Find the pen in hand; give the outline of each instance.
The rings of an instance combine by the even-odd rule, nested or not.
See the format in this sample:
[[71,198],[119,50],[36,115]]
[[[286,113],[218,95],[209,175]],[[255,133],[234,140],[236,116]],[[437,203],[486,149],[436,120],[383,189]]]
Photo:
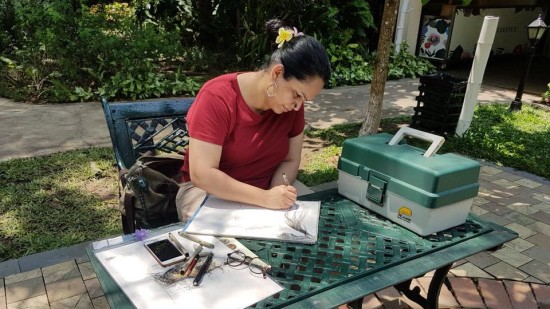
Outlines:
[[193,282],[193,285],[196,286],[200,285],[200,284],[210,265],[212,261],[213,255],[213,253],[211,252],[209,253],[208,254],[206,260],[200,269],[198,273]]
[[284,182],[285,185],[288,186],[290,185],[287,177],[286,173],[283,172],[282,175]]

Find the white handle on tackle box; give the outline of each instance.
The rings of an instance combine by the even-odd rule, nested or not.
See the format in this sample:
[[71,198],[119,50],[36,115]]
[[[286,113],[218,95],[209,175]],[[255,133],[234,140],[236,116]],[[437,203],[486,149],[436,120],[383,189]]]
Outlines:
[[434,155],[439,149],[441,147],[445,140],[443,137],[433,134],[418,130],[408,127],[402,127],[394,136],[387,145],[393,145],[397,144],[406,136],[411,136],[432,143],[426,151],[423,156],[426,157],[430,157]]

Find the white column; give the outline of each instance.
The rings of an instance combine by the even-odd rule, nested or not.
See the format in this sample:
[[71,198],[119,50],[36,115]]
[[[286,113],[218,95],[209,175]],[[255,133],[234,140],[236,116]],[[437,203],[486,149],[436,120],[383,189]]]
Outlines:
[[461,137],[470,126],[477,101],[478,95],[483,78],[487,62],[494,39],[498,24],[499,17],[490,16],[486,16],[483,23],[469,77],[464,100],[461,112],[456,129],[456,134]]
[[403,39],[403,35],[407,13],[408,15],[409,0],[401,0],[400,7],[397,20],[396,30],[394,44],[395,48],[395,52],[399,52],[401,48],[401,46]]

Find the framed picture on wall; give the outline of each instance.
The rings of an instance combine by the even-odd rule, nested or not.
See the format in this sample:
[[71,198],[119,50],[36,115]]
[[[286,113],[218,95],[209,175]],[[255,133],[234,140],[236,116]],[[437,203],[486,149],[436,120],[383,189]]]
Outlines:
[[433,60],[445,61],[447,57],[451,31],[451,24],[452,20],[437,16],[424,15],[421,26],[418,50],[418,56],[421,57]]

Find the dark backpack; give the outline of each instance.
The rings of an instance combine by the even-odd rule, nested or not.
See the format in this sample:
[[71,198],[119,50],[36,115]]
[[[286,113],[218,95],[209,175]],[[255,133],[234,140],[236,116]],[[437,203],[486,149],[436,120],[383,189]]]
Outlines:
[[127,218],[125,223],[130,230],[145,228],[145,229],[157,227],[178,221],[178,218],[175,200],[179,187],[179,183],[181,179],[181,170],[184,160],[183,155],[175,154],[169,154],[151,155],[145,154],[139,158],[131,168],[120,173],[121,187],[120,209],[122,213]]

